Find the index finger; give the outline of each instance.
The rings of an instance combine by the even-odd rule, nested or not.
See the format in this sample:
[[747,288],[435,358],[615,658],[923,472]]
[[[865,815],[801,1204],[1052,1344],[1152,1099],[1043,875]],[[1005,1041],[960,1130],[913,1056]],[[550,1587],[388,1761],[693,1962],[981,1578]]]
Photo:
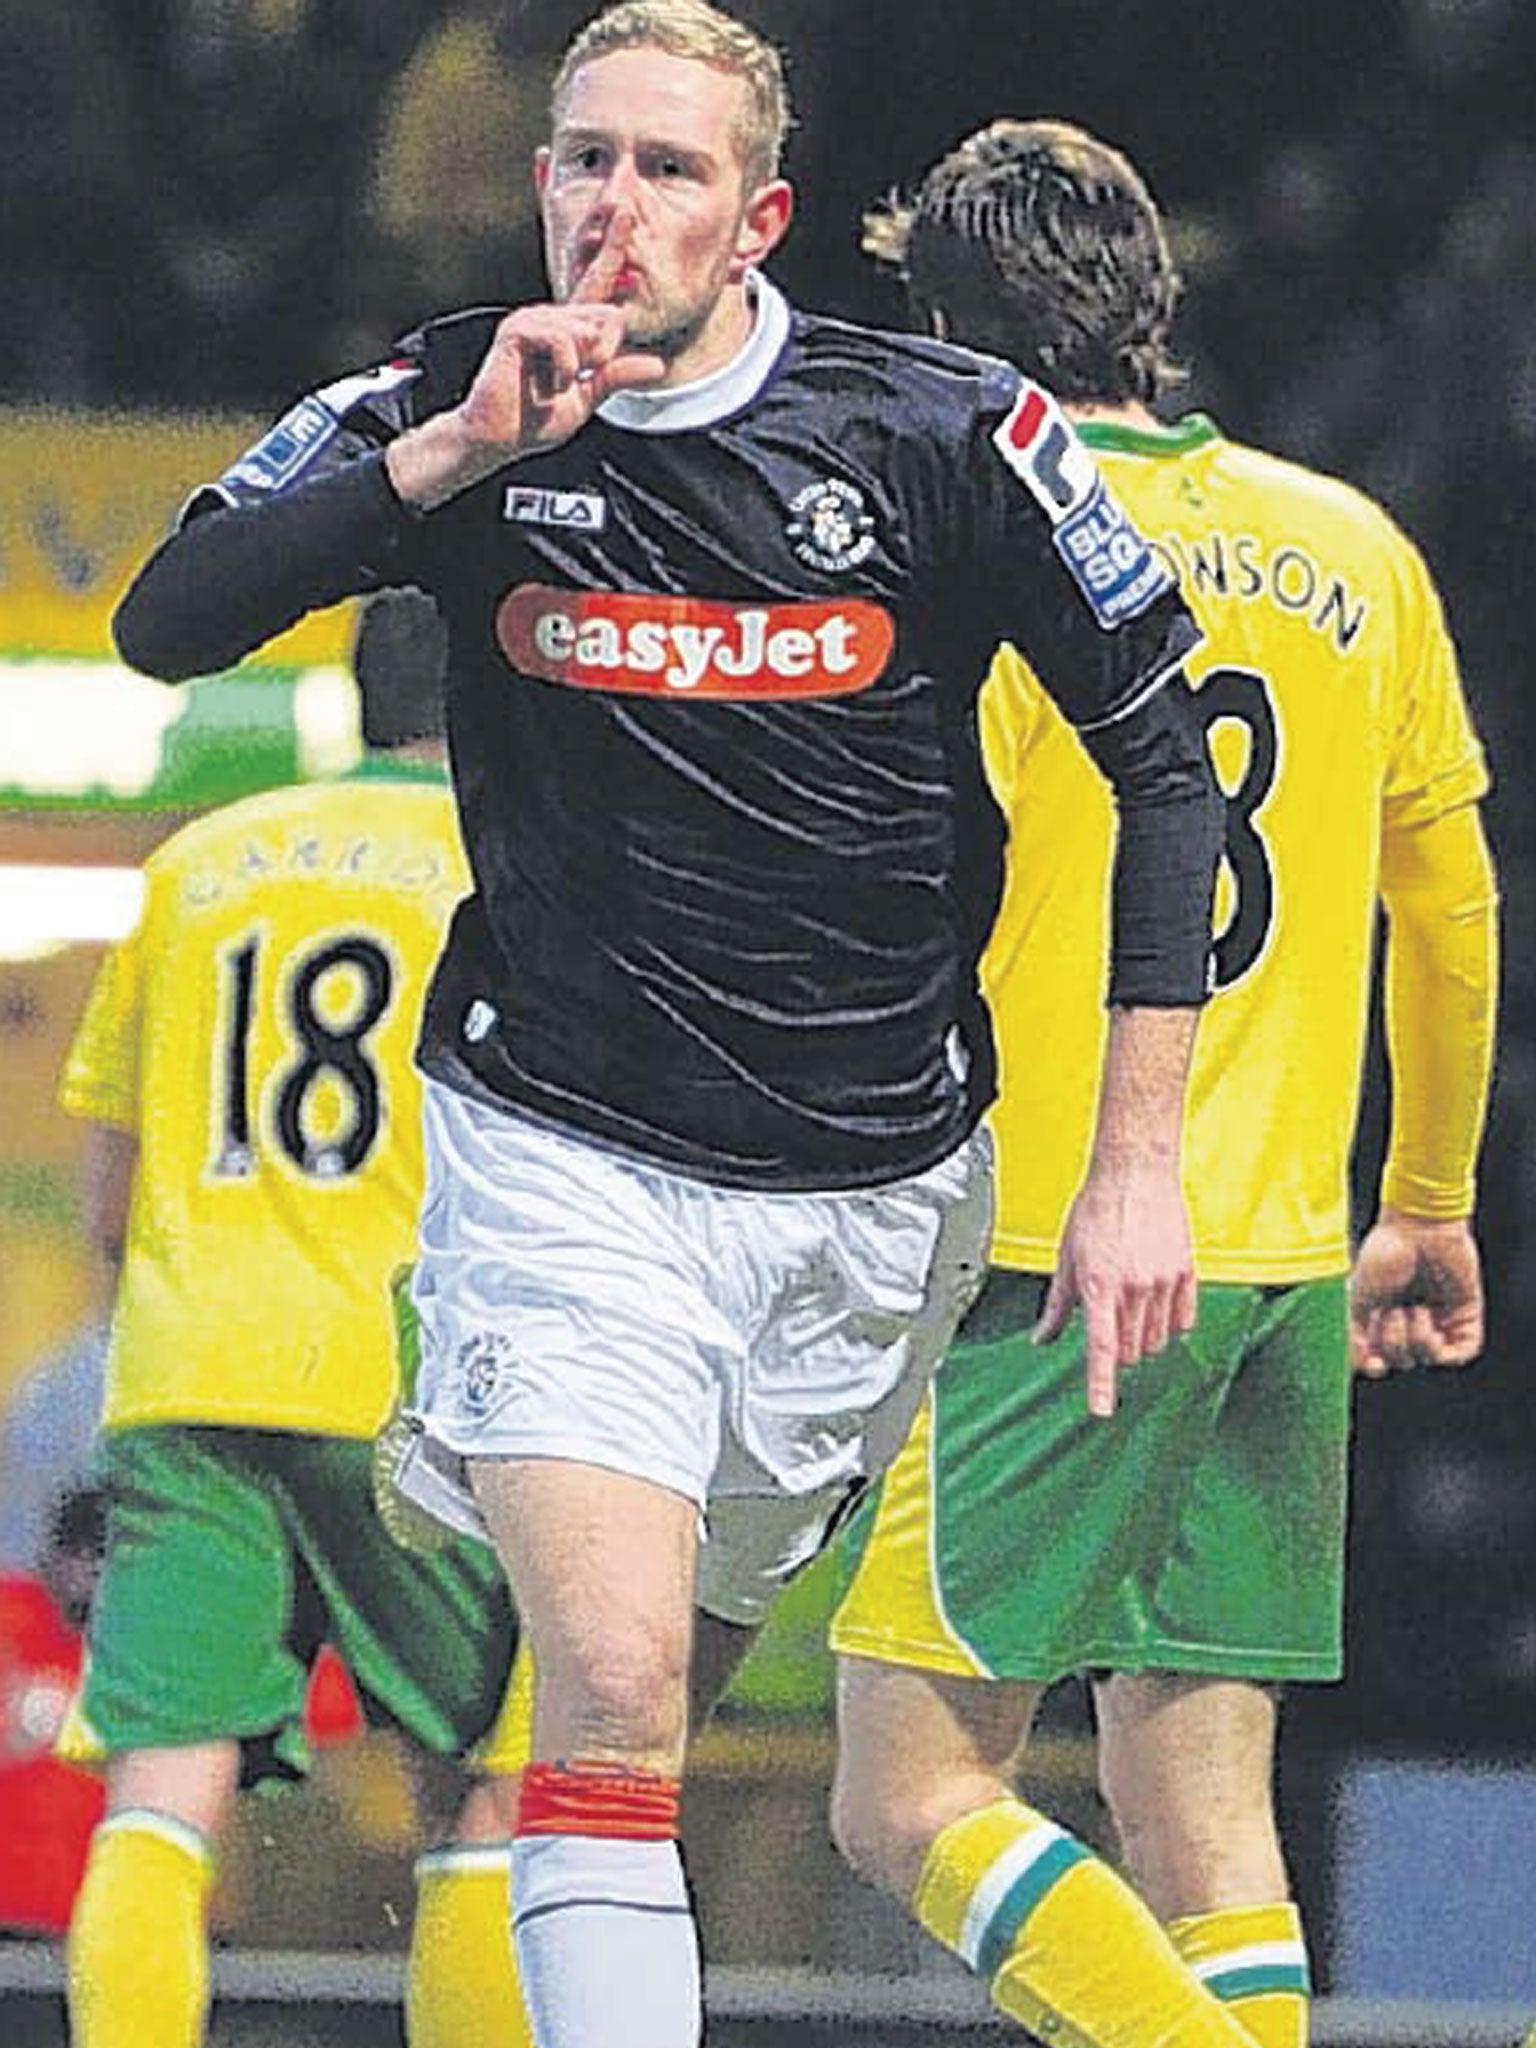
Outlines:
[[624,263],[635,226],[634,214],[625,209],[616,209],[609,218],[601,244],[570,294],[569,303],[596,303],[605,301]]
[[1112,1417],[1116,1410],[1119,1343],[1114,1304],[1089,1297],[1083,1304],[1086,1347],[1085,1362],[1087,1405],[1090,1415],[1101,1418]]

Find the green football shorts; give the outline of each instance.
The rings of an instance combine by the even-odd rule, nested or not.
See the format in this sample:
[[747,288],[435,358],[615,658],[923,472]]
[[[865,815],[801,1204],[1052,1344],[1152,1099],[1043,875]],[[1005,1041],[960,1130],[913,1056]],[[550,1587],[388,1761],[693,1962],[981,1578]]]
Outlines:
[[1337,1678],[1340,1670],[1350,1376],[1343,1277],[1281,1286],[1203,1284],[1197,1329],[1156,1358],[1123,1372],[1116,1416],[1094,1420],[1085,1409],[1082,1318],[1048,1347],[1028,1341],[1047,1289],[1043,1277],[995,1269],[944,1361],[898,1460],[850,1524],[842,1549],[843,1594],[829,1631],[836,1651],[956,1675],[1048,1683],[1081,1669],[1167,1670],[1268,1680]]
[[370,1442],[258,1429],[164,1424],[108,1432],[98,1457],[109,1504],[106,1561],[90,1618],[85,1682],[63,1747],[81,1762],[139,1748],[189,1745],[232,1736],[243,1743],[244,1781],[299,1775],[308,1762],[301,1714],[310,1664],[321,1642],[330,1641],[345,1659],[370,1722],[400,1728],[430,1751],[468,1758],[503,1704],[516,1633],[510,1598],[492,1552],[466,1539],[428,1558],[402,1550],[387,1532],[373,1505]]

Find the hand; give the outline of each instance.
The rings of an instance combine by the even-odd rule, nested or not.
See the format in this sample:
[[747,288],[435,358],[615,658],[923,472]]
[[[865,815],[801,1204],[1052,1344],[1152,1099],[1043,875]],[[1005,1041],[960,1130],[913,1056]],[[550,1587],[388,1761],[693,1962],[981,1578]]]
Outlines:
[[607,296],[625,263],[636,225],[633,213],[617,208],[605,228],[603,240],[566,302],[521,308],[503,319],[458,414],[470,438],[509,457],[547,451],[573,436],[612,391],[658,381],[668,367],[660,356],[624,352],[627,318],[624,308],[607,302]]
[[605,298],[624,263],[635,224],[633,215],[615,210],[601,246],[567,302],[522,307],[504,317],[461,404],[422,423],[392,443],[385,458],[395,490],[403,500],[428,510],[520,458],[551,450],[572,437],[614,391],[657,382],[668,368],[662,356],[625,349],[627,314]]
[[1478,1250],[1469,1221],[1429,1220],[1386,1207],[1359,1247],[1350,1278],[1351,1357],[1355,1372],[1372,1379],[1423,1364],[1454,1368],[1472,1363],[1484,1344],[1484,1303]]
[[1092,1415],[1108,1418],[1116,1409],[1118,1371],[1162,1351],[1172,1337],[1186,1335],[1195,1323],[1197,1291],[1186,1211],[1176,1173],[1140,1167],[1116,1174],[1090,1175],[1074,1202],[1065,1224],[1057,1266],[1033,1339],[1043,1344],[1061,1333],[1074,1306],[1081,1304],[1085,1316],[1087,1408]]

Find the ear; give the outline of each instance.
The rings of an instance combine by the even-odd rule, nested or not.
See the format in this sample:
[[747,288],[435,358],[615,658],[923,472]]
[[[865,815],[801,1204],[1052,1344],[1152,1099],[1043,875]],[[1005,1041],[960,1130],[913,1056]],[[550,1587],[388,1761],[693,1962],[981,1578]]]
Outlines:
[[541,145],[535,151],[533,161],[533,178],[536,192],[542,201],[550,183],[552,162],[552,153],[548,146]]
[[734,250],[731,275],[735,278],[762,264],[784,238],[792,219],[794,208],[793,190],[787,180],[775,179],[757,188],[747,200]]

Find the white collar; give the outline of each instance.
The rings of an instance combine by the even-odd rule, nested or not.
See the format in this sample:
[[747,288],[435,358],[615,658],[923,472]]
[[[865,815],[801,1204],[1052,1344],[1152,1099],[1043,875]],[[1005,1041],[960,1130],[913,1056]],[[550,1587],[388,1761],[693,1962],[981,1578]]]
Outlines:
[[598,416],[613,427],[644,433],[676,432],[708,426],[742,409],[763,386],[788,337],[790,320],[788,303],[776,286],[755,271],[747,280],[755,315],[752,331],[736,355],[719,368],[685,384],[666,387],[639,387],[614,393],[598,409]]

